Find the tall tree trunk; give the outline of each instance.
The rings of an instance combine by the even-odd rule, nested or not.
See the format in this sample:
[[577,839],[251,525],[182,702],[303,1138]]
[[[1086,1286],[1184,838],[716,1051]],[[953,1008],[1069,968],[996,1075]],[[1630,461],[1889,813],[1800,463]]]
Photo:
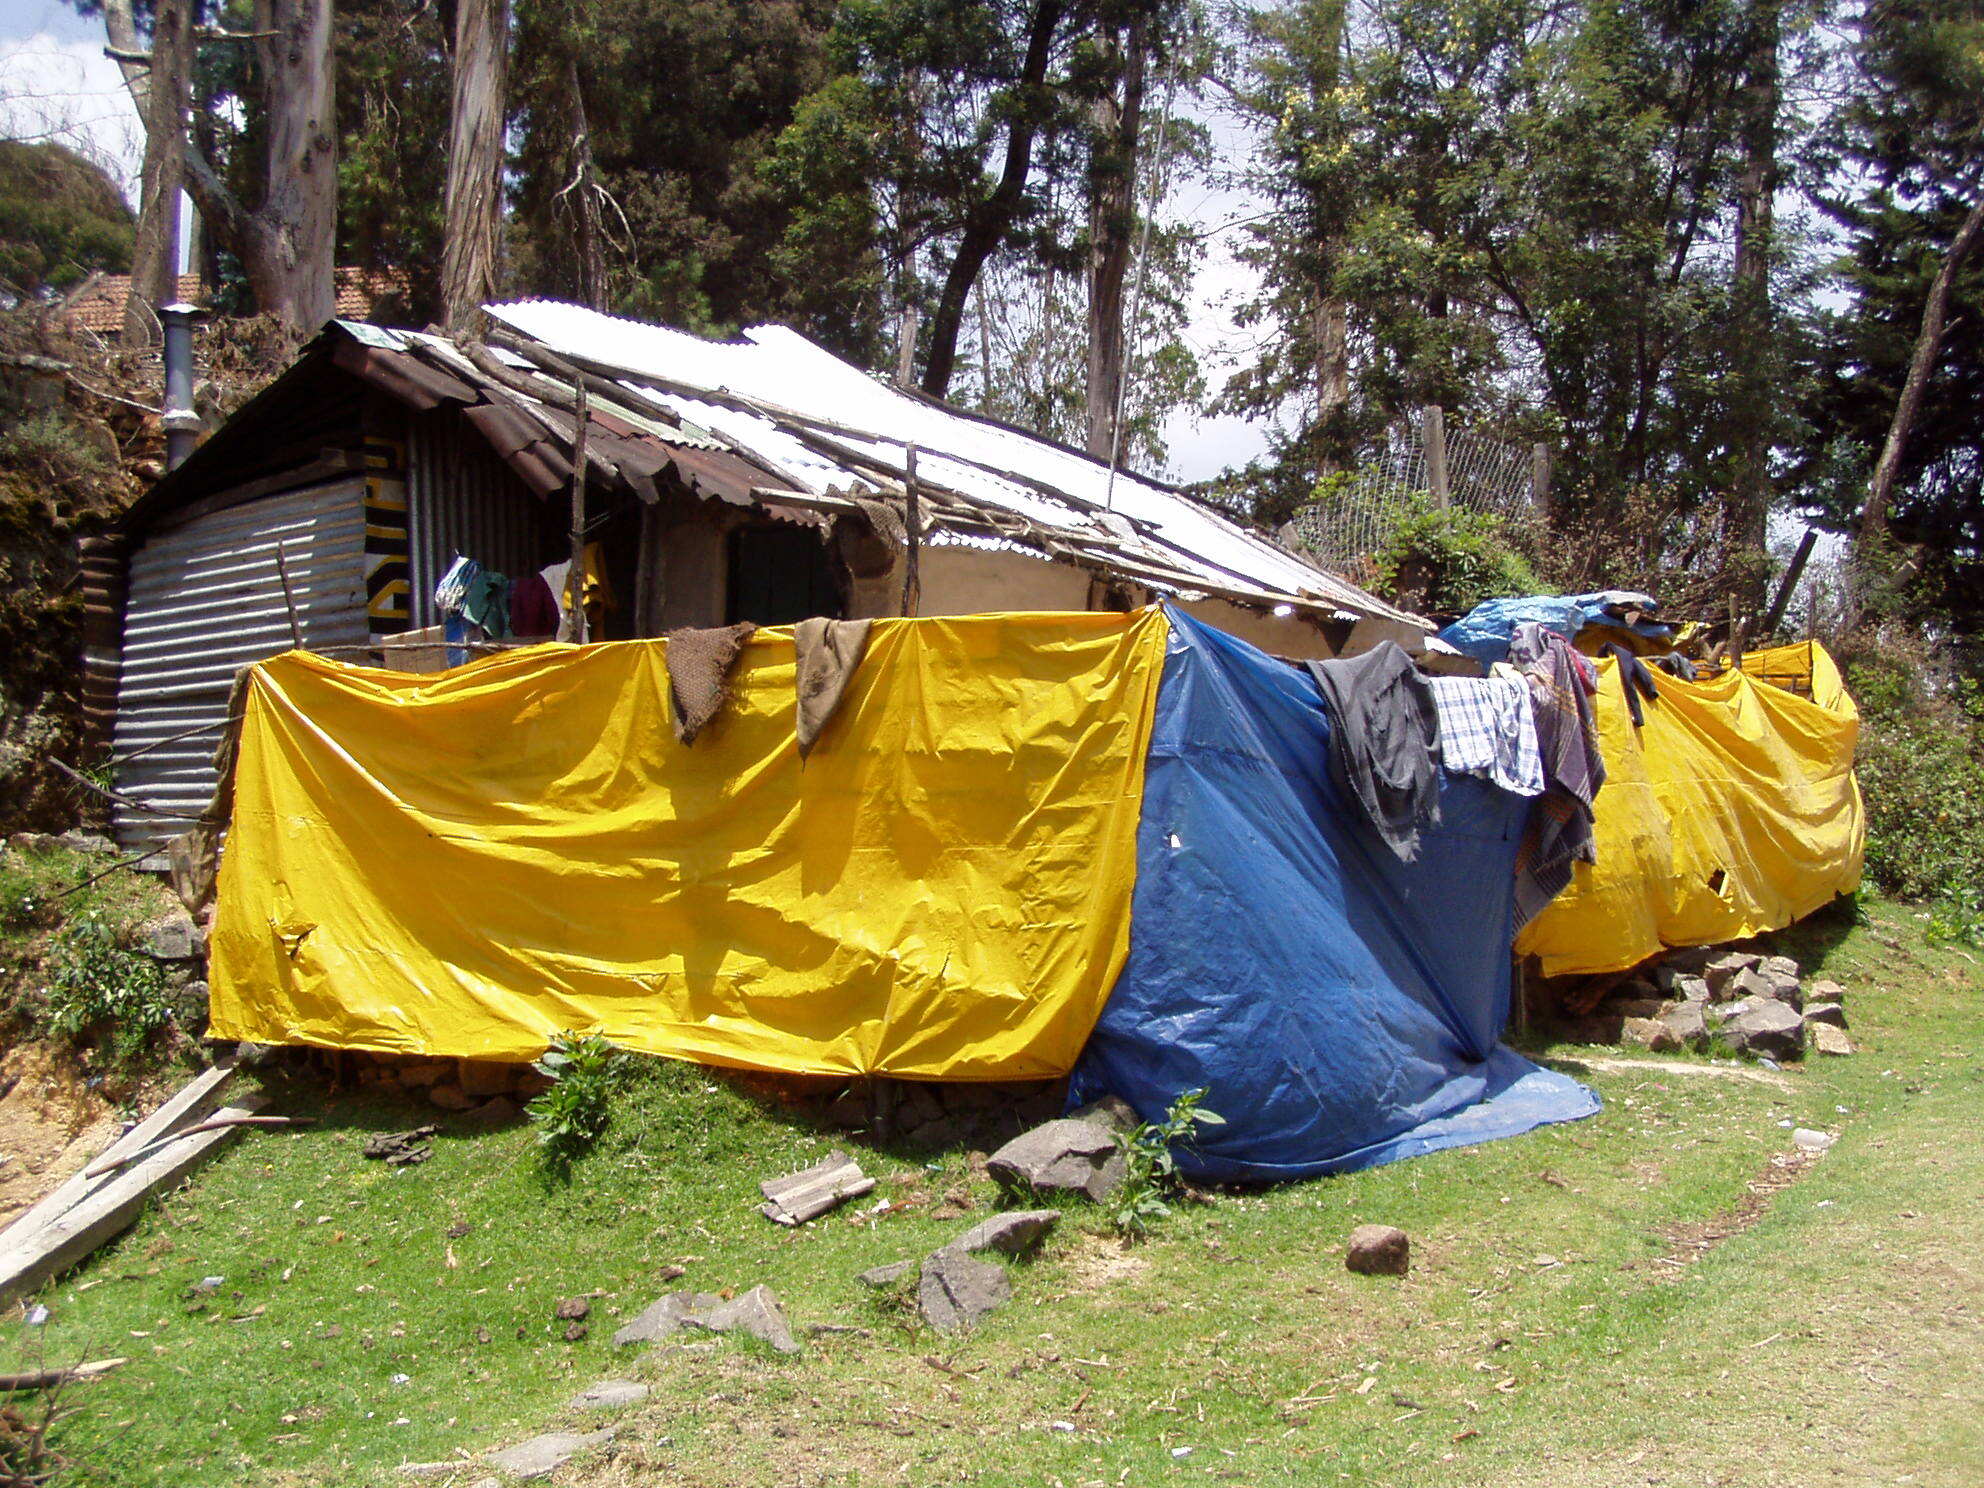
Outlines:
[[567,61],[568,114],[572,136],[570,181],[564,190],[572,195],[579,276],[580,301],[593,309],[604,309],[606,301],[606,268],[599,188],[595,172],[588,116],[576,56]]
[[177,299],[179,205],[183,175],[183,140],[189,100],[193,42],[193,0],[158,0],[154,13],[151,59],[144,103],[145,146],[141,181],[140,210],[133,251],[131,282],[124,313],[123,340],[128,347],[149,346],[156,326],[155,307]]
[[[313,331],[335,310],[334,262],[337,195],[331,0],[255,0],[253,37],[258,53],[258,80],[267,141],[264,201],[251,213],[233,194],[186,125],[184,109],[159,113],[165,144],[179,152],[184,188],[192,195],[206,229],[241,261],[260,309],[298,332]],[[131,0],[104,0],[106,31],[147,131],[148,154],[152,140],[151,80],[140,56]],[[190,40],[183,54],[190,74],[193,53]]]
[[1091,455],[1110,461],[1119,453],[1119,423],[1125,375],[1125,294],[1137,216],[1136,198],[1147,53],[1146,21],[1140,14],[1108,42],[1113,77],[1092,108],[1093,141],[1088,175],[1090,249],[1086,397],[1086,448]]
[[[501,225],[501,190],[509,18],[508,0],[457,0],[454,46],[452,106],[446,191],[442,289],[445,322],[452,331],[471,330],[481,305],[497,296]],[[571,75],[572,102],[578,110],[575,139],[583,136],[584,121],[574,65]],[[591,199],[590,179],[575,184],[582,198]],[[585,205],[577,202],[583,225]]]
[[[1777,139],[1780,104],[1779,50],[1782,0],[1756,0],[1751,20],[1753,30],[1744,64],[1739,132],[1741,162],[1737,183],[1737,219],[1733,271],[1734,341],[1730,349],[1737,369],[1728,406],[1731,422],[1732,475],[1725,527],[1735,554],[1760,556],[1765,552],[1771,493],[1768,464],[1770,440],[1775,331],[1770,289],[1774,198],[1778,183]],[[1759,561],[1746,599],[1761,605],[1769,575]]]
[[1966,217],[1939,268],[1927,298],[1909,369],[1875,470],[1860,521],[1861,542],[1872,543],[1886,532],[1894,491],[1907,443],[1928,383],[1938,361],[1953,281],[1984,232],[1984,195],[1979,198]]
[[275,36],[263,42],[269,124],[267,193],[254,218],[253,236],[261,245],[245,264],[260,310],[299,330],[314,330],[335,312],[334,256],[337,207],[336,133],[331,0],[275,0],[270,8]]
[[[1312,332],[1317,404],[1316,424],[1327,431],[1350,399],[1348,312],[1344,298],[1331,293],[1330,282],[1336,246],[1325,240],[1317,243],[1320,259]],[[1345,20],[1344,0],[1333,0],[1320,14],[1322,66],[1310,82],[1312,93],[1319,98],[1333,91],[1340,82]],[[1342,463],[1333,452],[1319,455],[1319,468],[1326,473],[1340,469]]]
[[931,325],[930,346],[923,379],[923,391],[940,398],[947,393],[955,366],[957,342],[969,294],[986,262],[1009,231],[1021,207],[1032,166],[1033,146],[1043,111],[1042,90],[1065,0],[1037,0],[1029,27],[1027,51],[1015,90],[1001,175],[993,192],[971,212],[948,269]]

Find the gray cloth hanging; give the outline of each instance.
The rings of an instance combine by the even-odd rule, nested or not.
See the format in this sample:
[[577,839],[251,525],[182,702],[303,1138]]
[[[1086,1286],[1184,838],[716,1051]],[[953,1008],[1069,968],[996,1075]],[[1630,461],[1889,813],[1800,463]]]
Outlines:
[[1420,831],[1439,822],[1438,708],[1430,685],[1397,642],[1388,641],[1354,658],[1304,663],[1318,686],[1331,717],[1329,765],[1334,782],[1399,859],[1410,863],[1417,855]]

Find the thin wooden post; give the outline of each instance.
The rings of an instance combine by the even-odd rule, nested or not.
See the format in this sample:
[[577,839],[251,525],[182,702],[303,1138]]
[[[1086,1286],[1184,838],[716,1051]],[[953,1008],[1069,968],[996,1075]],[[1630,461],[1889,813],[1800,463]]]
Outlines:
[[1539,441],[1532,445],[1530,481],[1532,504],[1547,517],[1550,510],[1550,490],[1553,473],[1553,455],[1551,447],[1547,442]]
[[917,616],[920,606],[920,500],[917,473],[917,447],[911,444],[906,451],[905,502],[906,555],[901,607],[901,614],[906,617]]
[[285,602],[288,624],[294,649],[303,650],[304,643],[297,610],[286,565],[284,546],[280,541],[275,552],[276,564]]
[[1445,509],[1451,503],[1443,409],[1438,405],[1426,405],[1422,411],[1422,438],[1424,443],[1429,490],[1435,507]]
[[566,579],[566,605],[557,638],[562,641],[582,644],[589,639],[585,609],[585,541],[587,438],[589,422],[588,390],[584,380],[575,378],[575,429],[573,442],[570,505],[569,567]]
[[1764,639],[1774,636],[1816,543],[1818,529],[1808,526],[1782,579],[1764,620],[1761,633]]

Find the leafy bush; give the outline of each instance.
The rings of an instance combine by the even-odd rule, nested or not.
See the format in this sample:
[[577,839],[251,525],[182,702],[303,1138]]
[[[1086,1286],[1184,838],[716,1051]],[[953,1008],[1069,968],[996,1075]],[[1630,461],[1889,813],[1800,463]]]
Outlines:
[[553,1083],[527,1104],[526,1113],[537,1126],[542,1158],[547,1171],[560,1177],[568,1174],[572,1163],[592,1149],[611,1123],[613,1098],[625,1082],[628,1070],[627,1056],[602,1035],[568,1032],[554,1039],[551,1049],[532,1066]]
[[1434,616],[1461,616],[1484,599],[1538,593],[1546,587],[1522,552],[1512,543],[1510,527],[1494,514],[1462,508],[1436,508],[1423,504],[1395,527],[1377,557],[1379,591],[1408,608]]
[[1866,877],[1885,892],[1931,905],[1931,931],[1943,939],[1984,939],[1984,696],[1974,679],[1952,674],[1889,639],[1887,644],[1856,643],[1847,677],[1863,714],[1857,762],[1868,819]]
[[1177,1171],[1174,1147],[1193,1144],[1200,1126],[1224,1125],[1224,1118],[1200,1106],[1208,1091],[1202,1087],[1182,1093],[1170,1106],[1162,1123],[1142,1123],[1116,1137],[1127,1164],[1124,1179],[1104,1201],[1108,1222],[1127,1240],[1143,1239],[1152,1224],[1170,1216],[1172,1200],[1182,1187]]
[[154,1036],[173,1019],[164,971],[155,960],[122,946],[112,925],[94,909],[69,921],[54,937],[50,949],[50,977],[41,997],[40,1023],[46,1032],[75,1046],[96,1041],[108,1049],[115,1063],[126,1065],[145,1054]]

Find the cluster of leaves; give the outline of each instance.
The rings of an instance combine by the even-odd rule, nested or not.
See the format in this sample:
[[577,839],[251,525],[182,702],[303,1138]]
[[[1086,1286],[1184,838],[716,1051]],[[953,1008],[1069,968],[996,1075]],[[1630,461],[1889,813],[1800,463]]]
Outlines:
[[1177,1169],[1175,1148],[1193,1145],[1200,1127],[1224,1125],[1224,1118],[1200,1105],[1209,1092],[1203,1087],[1183,1092],[1173,1101],[1161,1123],[1141,1123],[1116,1137],[1126,1165],[1124,1179],[1103,1202],[1108,1223],[1127,1241],[1144,1239],[1152,1225],[1168,1217],[1182,1185]]
[[1508,522],[1495,514],[1464,508],[1437,508],[1423,501],[1395,527],[1377,558],[1380,591],[1401,605],[1431,617],[1458,617],[1484,599],[1538,593],[1545,587],[1527,558],[1512,543]]
[[536,1124],[543,1163],[548,1174],[567,1177],[573,1163],[593,1149],[611,1124],[614,1100],[629,1078],[629,1058],[601,1034],[561,1033],[533,1067],[552,1082],[526,1105],[527,1116]]
[[155,960],[122,944],[118,930],[101,911],[92,909],[69,920],[51,940],[47,982],[37,999],[36,1020],[43,1032],[74,1047],[93,1044],[105,1050],[114,1065],[127,1066],[143,1058],[159,1033],[173,1021],[173,1008],[164,971]]
[[1975,679],[1949,670],[1897,643],[1890,633],[1885,644],[1858,646],[1848,665],[1848,678],[1862,712],[1862,732],[1857,764],[1868,816],[1867,877],[1885,892],[1929,904],[1932,930],[1944,938],[1984,941],[1984,691]]
[[0,218],[9,225],[0,238],[0,288],[29,297],[70,289],[94,272],[117,272],[129,269],[134,235],[133,214],[116,187],[101,170],[59,143],[0,140]]

